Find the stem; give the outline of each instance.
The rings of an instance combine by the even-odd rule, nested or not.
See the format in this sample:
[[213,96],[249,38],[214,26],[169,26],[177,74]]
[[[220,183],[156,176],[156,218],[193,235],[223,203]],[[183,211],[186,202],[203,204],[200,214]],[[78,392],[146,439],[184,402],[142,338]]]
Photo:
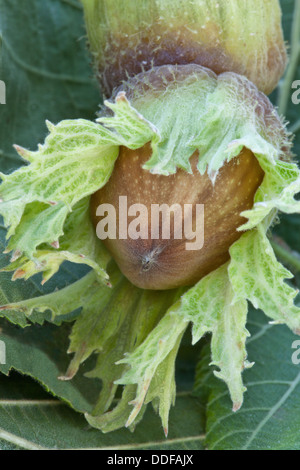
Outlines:
[[271,240],[271,244],[273,248],[275,253],[285,264],[289,265],[294,272],[300,272],[300,254],[290,249],[287,245],[283,244],[280,240],[280,238],[275,237]]
[[289,64],[283,81],[279,86],[278,110],[281,115],[285,115],[287,110],[289,99],[290,97],[291,87],[296,71],[300,54],[300,0],[295,0],[294,18],[293,22],[291,38],[291,54]]

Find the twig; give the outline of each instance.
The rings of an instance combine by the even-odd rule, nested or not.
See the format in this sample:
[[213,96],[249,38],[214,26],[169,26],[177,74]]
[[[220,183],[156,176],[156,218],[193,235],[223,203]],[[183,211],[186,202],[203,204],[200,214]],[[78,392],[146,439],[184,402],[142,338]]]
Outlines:
[[272,246],[276,255],[286,264],[291,267],[292,271],[296,273],[296,272],[300,272],[300,254],[292,250],[288,247],[284,241],[281,241],[281,239],[277,237],[274,237],[271,241]]

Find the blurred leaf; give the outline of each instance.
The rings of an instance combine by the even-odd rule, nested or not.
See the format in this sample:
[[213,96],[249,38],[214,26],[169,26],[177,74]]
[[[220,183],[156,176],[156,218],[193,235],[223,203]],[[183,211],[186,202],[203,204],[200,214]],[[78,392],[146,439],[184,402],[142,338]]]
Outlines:
[[151,449],[172,450],[199,450],[203,448],[203,424],[204,410],[199,404],[198,400],[187,394],[183,394],[177,398],[176,408],[171,411],[170,420],[172,430],[167,440],[164,436],[159,419],[150,408],[145,415],[143,424],[138,425],[134,433],[125,429],[104,435],[101,431],[90,428],[84,418],[59,401],[40,391],[39,387],[28,379],[18,377],[14,375],[9,379],[0,375],[0,450],[31,449],[88,449],[102,450],[106,449],[117,450]]
[[12,370],[20,372],[34,378],[43,385],[46,390],[61,398],[75,409],[82,412],[91,410],[97,398],[100,387],[100,382],[91,380],[83,377],[84,372],[89,369],[89,365],[83,368],[77,376],[71,382],[65,382],[58,380],[58,376],[63,375],[67,369],[69,360],[66,351],[68,348],[68,335],[71,327],[66,323],[58,327],[47,323],[42,326],[37,325],[33,325],[29,328],[17,328],[9,323],[5,320],[0,320],[0,328],[1,326],[0,339],[6,344],[6,365],[0,365],[0,371],[6,375]]
[[92,80],[92,72],[86,50],[84,25],[81,7],[77,0],[68,2],[61,0],[42,1],[36,0],[0,0],[0,26],[1,42],[0,79],[6,83],[6,105],[0,105],[0,121],[5,124],[0,126],[1,171],[6,172],[19,166],[21,160],[11,145],[17,144],[35,151],[38,142],[43,142],[47,132],[45,119],[55,123],[63,119],[94,119],[101,98],[95,81]]

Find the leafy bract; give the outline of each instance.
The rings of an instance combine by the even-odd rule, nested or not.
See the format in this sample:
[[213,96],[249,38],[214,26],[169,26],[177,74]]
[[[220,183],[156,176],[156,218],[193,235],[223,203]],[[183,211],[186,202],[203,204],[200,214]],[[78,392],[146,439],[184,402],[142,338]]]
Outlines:
[[[166,435],[168,428],[168,419],[169,409],[174,399],[173,373],[174,367],[174,360],[169,374],[171,374],[171,381],[164,384],[168,385],[168,389],[163,390],[161,381],[162,372],[166,366],[163,362],[168,358],[169,354],[176,354],[183,334],[187,327],[188,323],[186,320],[178,318],[177,313],[178,306],[176,303],[164,316],[155,329],[148,335],[143,344],[127,357],[119,361],[118,364],[129,364],[130,369],[124,373],[122,377],[117,383],[122,384],[137,384],[137,389],[135,398],[131,402],[133,408],[126,424],[127,427],[134,421],[143,406],[149,387],[154,376],[157,374],[156,380],[160,385],[160,389],[154,393],[156,383],[153,383],[150,396],[157,398],[159,410],[162,418],[162,422]],[[166,395],[167,401],[165,400]]]
[[252,366],[246,360],[247,356],[245,346],[246,338],[249,335],[245,327],[247,314],[247,304],[245,299],[234,299],[234,293],[228,275],[228,265],[226,264],[213,272],[197,284],[184,295],[182,299],[181,315],[193,323],[193,343],[197,342],[207,333],[212,333],[212,340],[211,344],[212,354],[212,364],[218,367],[220,371],[215,371],[215,375],[227,383],[233,403],[233,408],[236,412],[242,405],[244,388],[242,382],[241,374],[244,369]]
[[294,305],[294,300],[298,292],[285,282],[286,279],[290,279],[294,276],[277,261],[272,247],[265,233],[264,227],[260,225],[255,229],[246,233],[230,249],[231,261],[229,268],[229,274],[231,283],[235,294],[234,297],[236,301],[244,299],[250,300],[254,307],[262,310],[277,323],[285,323],[296,333],[300,334],[300,308]]
[[126,363],[130,365],[130,369],[126,372],[118,382],[124,384],[138,384],[137,394],[132,403],[134,408],[129,419],[129,423],[135,418],[140,410],[145,398],[154,375],[162,366],[163,362],[172,351],[176,350],[176,344],[181,337],[189,322],[193,322],[193,342],[195,343],[208,332],[213,333],[212,344],[212,364],[218,366],[220,371],[215,374],[228,384],[234,405],[234,410],[239,409],[242,403],[244,388],[242,384],[241,373],[244,368],[251,366],[246,360],[245,341],[248,334],[245,328],[247,305],[245,300],[234,302],[232,288],[230,284],[226,264],[203,279],[186,293],[181,298],[166,314],[153,331],[148,336],[145,342],[131,354],[118,363]]
[[253,208],[240,214],[250,220],[239,228],[240,231],[251,229],[259,224],[274,210],[290,214],[300,212],[300,203],[295,200],[295,196],[300,192],[300,173],[296,164],[278,160],[273,164],[262,155],[256,154],[259,162],[265,173],[264,180],[256,194]]
[[[22,278],[27,279],[35,274],[39,272],[43,272],[43,284],[47,281],[57,272],[64,261],[69,261],[74,263],[87,265],[94,269],[99,279],[107,282],[106,266],[110,258],[104,247],[97,238],[96,234],[89,215],[89,198],[84,198],[75,205],[72,211],[68,215],[64,224],[64,233],[60,239],[48,246],[44,243],[38,248],[33,258],[31,259],[23,255],[21,251],[17,249],[14,253],[11,264],[3,268],[3,271],[14,271],[13,280]],[[29,236],[33,228],[28,226],[28,243],[32,242]],[[36,220],[37,224],[40,220],[40,213]],[[19,232],[22,238],[22,232]],[[10,250],[7,247],[6,251]],[[15,242],[17,243],[16,237]]]
[[175,173],[178,167],[191,172],[189,159],[194,152],[199,151],[198,169],[202,175],[207,171],[213,182],[223,164],[238,155],[244,146],[256,153],[263,155],[268,161],[273,163],[281,157],[289,154],[290,144],[288,134],[281,120],[267,97],[258,91],[254,85],[244,77],[231,73],[224,73],[218,76],[206,68],[194,65],[188,66],[164,66],[139,75],[124,85],[129,98],[133,105],[157,130],[160,139],[155,138],[152,142],[152,157],[143,167],[154,173],[166,175]]
[[[61,290],[36,298],[8,304],[1,310],[18,311],[33,319],[33,313],[51,312],[53,321],[57,321],[69,312],[81,308],[81,312],[76,320],[71,332],[69,352],[75,354],[66,372],[60,379],[65,380],[71,380],[77,372],[80,365],[85,362],[94,352],[99,355],[95,368],[89,372],[88,377],[102,379],[103,385],[99,398],[94,411],[88,418],[93,425],[105,431],[112,430],[133,422],[131,408],[128,404],[128,395],[134,394],[135,386],[125,387],[122,399],[115,410],[107,412],[111,405],[117,390],[117,381],[125,367],[116,363],[124,354],[132,351],[145,341],[153,328],[163,315],[172,302],[176,291],[168,292],[148,292],[134,287],[122,276],[117,268],[111,265],[109,271],[110,276],[113,287],[101,285],[97,279],[96,273],[92,271],[83,278]],[[173,402],[175,390],[174,379],[174,362],[180,342],[175,340],[176,345],[170,345],[161,338],[169,353],[174,347],[173,356],[165,362],[173,367],[167,372],[171,374],[170,381],[166,381],[167,388],[158,390],[154,387],[152,392],[155,397],[161,397],[160,409],[165,418],[164,423],[167,430],[168,415],[170,407]],[[188,323],[184,322],[185,327],[181,329],[175,324],[176,332],[179,328],[181,337]],[[156,373],[156,383],[160,383],[162,371]],[[161,363],[167,354],[163,358],[158,353],[156,366]],[[149,367],[155,372],[156,367],[150,363]],[[168,337],[172,338],[172,331],[168,331]],[[159,330],[158,343],[162,332]],[[140,379],[145,381],[145,373]],[[144,403],[144,394],[140,404]],[[166,329],[169,330],[170,319]]]
[[[1,174],[2,182],[0,192],[2,203],[0,207],[5,223],[9,228],[8,237],[14,234],[20,222],[26,232],[26,226],[32,226],[31,213],[24,214],[25,207],[32,203],[42,203],[52,206],[63,205],[69,212],[78,201],[91,194],[105,184],[112,171],[114,162],[118,155],[118,148],[107,143],[103,144],[101,126],[85,120],[77,120],[75,121],[63,121],[56,125],[48,124],[50,133],[41,147],[34,153],[16,146],[18,153],[31,164],[23,166],[10,175]],[[42,233],[35,246],[27,248],[26,242],[18,248],[29,256],[33,254],[36,246],[44,241],[45,234]],[[43,230],[47,233],[49,238],[52,233],[51,226],[44,227],[50,217],[45,216],[43,222]],[[53,228],[52,241],[57,241],[62,232],[54,229],[57,225],[57,220]],[[45,207],[40,205],[34,214],[42,213]],[[66,216],[65,211],[61,217],[63,222]],[[35,210],[36,204],[31,209]]]

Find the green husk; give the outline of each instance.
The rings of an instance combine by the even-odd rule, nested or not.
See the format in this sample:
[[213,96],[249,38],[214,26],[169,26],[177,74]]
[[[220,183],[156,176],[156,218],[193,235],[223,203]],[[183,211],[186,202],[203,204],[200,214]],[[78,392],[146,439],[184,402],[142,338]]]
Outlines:
[[81,0],[83,5],[90,49],[93,55],[97,74],[109,96],[113,88],[121,85],[122,81],[143,71],[147,71],[154,66],[184,64],[196,64],[204,66],[218,73],[229,71],[244,75],[249,79],[262,91],[267,94],[275,88],[284,71],[287,59],[281,24],[281,10],[279,1],[253,0],[195,0],[191,1],[179,0]]

